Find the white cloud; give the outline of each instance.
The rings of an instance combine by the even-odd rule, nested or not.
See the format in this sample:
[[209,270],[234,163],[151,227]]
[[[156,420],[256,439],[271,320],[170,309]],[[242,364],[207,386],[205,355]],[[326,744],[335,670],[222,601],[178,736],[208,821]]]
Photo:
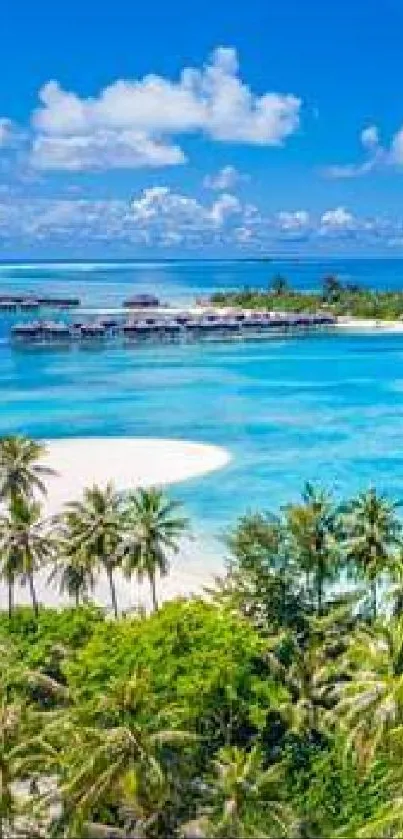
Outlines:
[[387,155],[380,143],[379,131],[376,125],[371,125],[362,130],[360,136],[360,142],[365,153],[365,159],[360,163],[325,166],[324,172],[325,176],[334,179],[349,179],[359,177],[370,173],[387,160]]
[[86,99],[73,92],[63,90],[56,81],[47,82],[39,93],[40,107],[33,113],[32,126],[35,136],[30,160],[33,167],[70,170],[141,166],[172,165],[184,162],[184,152],[172,141],[173,137],[194,133],[203,134],[216,141],[242,143],[263,146],[280,146],[299,126],[301,100],[294,95],[271,92],[256,95],[239,77],[237,52],[231,48],[218,47],[202,69],[185,68],[176,82],[157,75],[149,75],[137,80],[119,80],[100,91],[98,96]]
[[44,245],[54,245],[56,249],[79,250],[109,245],[117,252],[121,248],[160,250],[175,249],[180,252],[225,248],[224,253],[240,250],[255,253],[279,252],[283,250],[285,243],[290,246],[294,243],[308,252],[328,248],[330,240],[335,249],[350,247],[398,248],[403,240],[403,219],[357,217],[345,207],[329,208],[317,216],[304,209],[281,211],[272,215],[263,215],[256,206],[243,203],[231,193],[224,193],[212,201],[202,201],[194,196],[174,192],[166,186],[156,186],[143,191],[134,197],[131,203],[123,200],[93,200],[77,197],[27,199],[11,194],[0,197],[0,244],[4,251],[8,247],[19,250]]
[[0,118],[0,147],[5,147],[9,145],[12,141],[14,137],[14,132],[15,130],[13,122],[7,118]]
[[362,130],[360,137],[361,142],[364,148],[372,149],[375,147],[379,146],[379,131],[376,125],[372,125]]
[[217,172],[206,176],[203,182],[203,186],[208,189],[219,191],[224,191],[230,189],[234,189],[240,182],[248,179],[247,176],[241,173],[232,165],[226,165]]
[[348,211],[343,207],[339,207],[335,209],[328,210],[321,215],[320,222],[322,229],[326,230],[335,231],[333,230],[339,231],[351,227],[354,220],[352,213]]
[[237,197],[228,193],[224,193],[217,198],[211,208],[210,215],[213,222],[217,227],[223,226],[227,220],[235,215],[239,215],[242,211],[241,203]]
[[323,238],[328,238],[342,242],[344,240],[358,240],[367,241],[377,235],[376,225],[372,220],[359,218],[344,207],[340,206],[339,207],[325,211],[320,218],[316,231],[316,235]]
[[302,230],[308,227],[310,220],[309,213],[305,210],[299,210],[295,211],[280,211],[277,216],[280,229],[287,231],[293,232]]
[[390,154],[391,162],[399,166],[403,166],[403,126],[395,135],[392,140]]
[[60,137],[40,135],[34,139],[31,151],[31,163],[35,169],[46,170],[65,170],[69,171],[100,170],[115,168],[124,168],[159,167],[184,163],[186,159],[181,149],[175,145],[156,140],[142,133],[131,131],[122,131],[98,130],[92,134]]
[[167,186],[147,188],[131,202],[131,215],[137,228],[146,232],[148,240],[165,244],[196,243],[208,240],[215,241],[217,234],[220,238],[229,234],[235,222],[247,216],[245,209],[237,197],[228,193],[223,193],[210,205],[203,204],[195,198],[171,191]]

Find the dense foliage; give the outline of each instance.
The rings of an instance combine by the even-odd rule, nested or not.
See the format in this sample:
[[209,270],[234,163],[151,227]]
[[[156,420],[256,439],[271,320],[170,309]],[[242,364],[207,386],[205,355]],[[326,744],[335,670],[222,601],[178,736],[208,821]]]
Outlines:
[[[328,494],[308,484],[299,502],[277,513],[257,512],[244,516],[227,536],[228,563],[225,575],[202,597],[172,601],[159,607],[153,595],[153,611],[121,616],[113,586],[116,571],[148,577],[155,595],[155,572],[168,573],[169,557],[187,523],[164,494],[148,490],[121,498],[112,487],[90,489],[55,521],[43,522],[39,498],[45,487],[37,479],[43,451],[21,438],[0,446],[0,488],[3,510],[0,526],[1,574],[11,592],[18,579],[34,588],[37,571],[45,566],[73,601],[69,608],[45,609],[34,595],[31,607],[16,607],[11,595],[8,610],[0,615],[0,836],[75,837],[272,837],[353,838],[403,836],[402,773],[403,689],[403,534],[396,506],[372,488],[346,503],[336,504]],[[111,581],[111,611],[91,604],[92,584],[101,568]]]
[[293,289],[287,279],[278,275],[273,278],[266,290],[247,288],[225,292],[220,291],[213,294],[211,300],[214,304],[229,306],[237,306],[249,309],[265,310],[302,313],[302,312],[313,313],[323,309],[339,316],[349,316],[385,320],[400,319],[403,315],[403,293],[399,291],[376,291],[349,283],[344,283],[335,276],[324,277],[321,290],[317,292],[300,291]]

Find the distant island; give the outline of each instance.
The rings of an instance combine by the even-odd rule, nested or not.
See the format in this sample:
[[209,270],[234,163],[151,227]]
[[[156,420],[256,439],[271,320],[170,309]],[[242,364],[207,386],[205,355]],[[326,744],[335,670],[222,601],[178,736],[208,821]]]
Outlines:
[[319,291],[306,291],[296,290],[287,278],[277,274],[269,283],[266,290],[249,288],[230,291],[215,291],[210,298],[210,302],[217,305],[243,307],[241,308],[301,313],[314,313],[323,308],[335,315],[362,319],[397,320],[403,317],[403,291],[379,291],[365,288],[355,283],[344,283],[334,275],[323,277]]

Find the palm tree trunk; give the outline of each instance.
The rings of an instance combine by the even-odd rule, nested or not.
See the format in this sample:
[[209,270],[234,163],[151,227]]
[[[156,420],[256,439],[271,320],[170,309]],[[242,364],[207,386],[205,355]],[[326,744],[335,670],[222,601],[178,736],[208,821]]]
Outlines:
[[75,604],[76,608],[78,608],[80,604],[80,596],[78,591],[76,591],[75,594]]
[[153,610],[156,611],[158,610],[158,602],[156,592],[156,583],[155,576],[152,572],[149,576],[150,585],[151,589],[153,606]]
[[317,581],[317,606],[318,616],[322,615],[323,593],[323,579],[321,574],[319,573]]
[[377,582],[375,578],[371,581],[371,592],[372,606],[372,610],[373,620],[376,620],[377,616]]
[[8,616],[11,621],[13,611],[13,607],[14,583],[13,579],[10,575],[7,582],[8,588]]
[[37,619],[39,612],[39,607],[37,598],[34,584],[34,580],[32,572],[29,572],[28,577],[29,587],[31,596],[32,604],[35,616]]
[[118,610],[116,592],[115,584],[113,578],[113,574],[112,569],[109,563],[105,565],[111,594],[112,605],[114,612],[115,618],[118,619]]

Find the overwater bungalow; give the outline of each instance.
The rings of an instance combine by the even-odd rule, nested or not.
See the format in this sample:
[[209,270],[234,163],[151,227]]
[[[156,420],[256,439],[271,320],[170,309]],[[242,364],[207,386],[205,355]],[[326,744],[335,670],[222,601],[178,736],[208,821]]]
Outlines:
[[8,313],[17,312],[20,305],[18,301],[14,300],[0,300],[0,312],[6,312]]
[[180,324],[177,319],[168,319],[164,321],[164,331],[168,336],[173,335],[177,335],[183,332],[183,325]]
[[46,307],[57,308],[75,308],[80,306],[81,304],[80,298],[76,297],[64,297],[42,296],[38,296],[36,299],[40,306]]
[[21,303],[24,298],[24,296],[23,295],[15,294],[16,293],[10,294],[5,293],[7,294],[2,293],[4,294],[0,294],[0,303],[17,303],[15,304]]
[[80,299],[75,297],[61,297],[45,296],[29,294],[6,294],[0,295],[0,312],[29,311],[33,311],[42,308],[66,309],[80,306]]
[[40,323],[27,323],[25,324],[18,324],[12,327],[11,331],[11,335],[12,339],[19,341],[27,341],[32,342],[38,339],[40,335]]
[[48,321],[40,324],[38,330],[39,336],[46,340],[70,340],[72,333],[70,328],[67,324],[59,322]]
[[101,339],[106,337],[107,331],[105,327],[100,323],[82,323],[80,330],[80,335],[82,339]]
[[18,342],[50,344],[65,341],[86,346],[92,341],[101,339],[107,343],[111,338],[115,341],[120,339],[133,341],[145,339],[153,339],[161,341],[177,338],[203,339],[228,336],[248,336],[284,333],[296,334],[315,329],[327,328],[333,326],[337,320],[333,316],[325,313],[312,314],[263,312],[241,312],[222,315],[210,312],[205,314],[180,313],[175,316],[164,315],[159,317],[134,317],[126,321],[112,317],[87,322],[75,321],[71,324],[52,321],[37,321],[15,325],[11,331],[12,339]]
[[31,343],[41,343],[50,341],[71,340],[72,332],[69,326],[63,323],[50,321],[36,321],[28,323],[15,325],[11,331],[12,338],[16,340]]
[[131,297],[127,299],[122,303],[125,308],[135,308],[139,309],[150,308],[158,308],[160,305],[160,301],[156,296],[149,294],[139,294]]
[[175,315],[175,319],[178,324],[182,326],[184,326],[191,321],[192,317],[188,312],[182,312],[180,313]]
[[36,311],[40,308],[40,304],[38,300],[34,299],[25,299],[27,300],[23,300],[18,304],[18,308],[22,311]]

